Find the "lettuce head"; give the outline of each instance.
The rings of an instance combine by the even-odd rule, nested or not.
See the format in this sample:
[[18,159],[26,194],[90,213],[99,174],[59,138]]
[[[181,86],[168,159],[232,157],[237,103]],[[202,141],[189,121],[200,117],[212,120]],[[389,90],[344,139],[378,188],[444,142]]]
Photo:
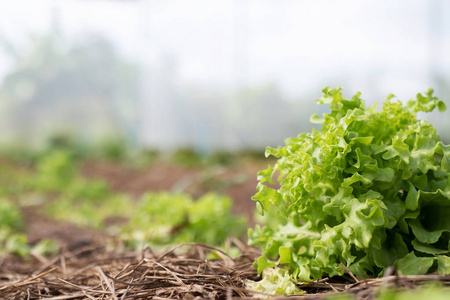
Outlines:
[[321,116],[315,115],[311,117],[311,122],[321,124],[321,129],[286,139],[286,145],[277,149],[267,148],[266,156],[272,155],[278,158],[276,164],[258,173],[257,193],[252,199],[256,201],[258,213],[277,217],[277,222],[268,222],[269,226],[262,227],[258,226],[249,230],[249,243],[262,248],[262,256],[254,263],[260,273],[267,268],[282,267],[289,273],[294,283],[297,279],[314,280],[327,276],[343,275],[348,268],[358,278],[380,276],[388,266],[394,266],[398,272],[403,274],[450,273],[450,146],[444,144],[434,128],[429,122],[417,119],[417,112],[445,111],[445,104],[434,96],[431,89],[407,102],[394,101],[391,94],[381,107],[366,107],[359,93],[350,99],[345,99],[339,89],[325,88],[318,103],[329,106],[330,112]]

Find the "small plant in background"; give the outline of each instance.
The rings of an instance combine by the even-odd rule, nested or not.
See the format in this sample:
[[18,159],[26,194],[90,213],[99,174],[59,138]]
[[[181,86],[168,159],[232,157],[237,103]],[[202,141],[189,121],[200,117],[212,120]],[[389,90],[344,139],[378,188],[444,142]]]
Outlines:
[[21,212],[17,207],[8,200],[0,196],[0,254],[5,253],[10,253],[25,257],[29,256],[31,253],[35,255],[45,255],[52,254],[58,251],[59,247],[55,241],[45,239],[33,246],[28,244],[26,236],[24,232],[25,228]]
[[8,200],[1,196],[0,201],[0,212],[1,230],[4,231],[15,232],[19,232],[24,229],[24,225],[21,213],[19,209]]
[[0,252],[7,253],[11,253],[16,254],[20,256],[25,256],[29,255],[31,249],[30,245],[28,245],[26,237],[23,233],[24,229],[24,224],[20,210],[8,200],[2,197],[0,200]]
[[52,193],[55,199],[46,203],[46,214],[57,219],[67,220],[79,225],[99,228],[103,227],[103,222],[106,217],[117,216],[126,213],[126,208],[129,200],[126,196],[113,193],[109,188],[106,182],[102,180],[84,178],[79,173],[77,162],[71,152],[64,150],[53,150],[43,156],[37,161],[34,176],[30,176],[29,181],[29,185],[32,192],[45,193]]
[[0,199],[2,196],[9,197],[14,197],[22,194],[27,191],[27,186],[29,182],[29,172],[19,167],[13,163],[5,162],[0,162]]
[[[230,234],[241,237],[245,231],[246,221],[241,217],[234,216],[231,212],[232,201],[228,198],[214,194],[208,194],[196,200],[186,194],[153,193],[145,195],[137,202],[126,194],[114,192],[110,188],[105,180],[84,178],[79,170],[79,160],[70,150],[63,147],[59,147],[40,154],[35,163],[23,176],[10,178],[7,173],[0,172],[0,194],[8,196],[15,195],[22,205],[43,205],[43,211],[49,218],[67,221],[82,226],[100,229],[115,234],[120,233],[119,239],[123,239],[130,248],[139,249],[142,245],[147,244],[154,246],[166,246],[186,242],[197,242],[212,245],[221,245]],[[23,244],[23,253],[29,251],[25,236],[21,235],[9,240],[11,247],[19,249]],[[15,192],[6,186],[14,186]],[[42,244],[36,251],[45,248]],[[13,224],[21,224],[14,220]],[[130,220],[124,225],[124,220]]]
[[[445,104],[434,96],[431,89],[404,104],[398,101],[392,101],[393,95],[389,96],[380,110],[377,106],[366,108],[359,93],[350,99],[343,98],[339,88],[333,89],[325,88],[318,103],[328,105],[332,111],[321,118],[315,114],[310,120],[322,124],[321,130],[314,130],[286,140],[286,146],[277,149],[267,148],[266,156],[272,155],[278,158],[276,164],[258,173],[258,192],[253,198],[257,203],[257,209],[262,214],[275,212],[279,222],[249,230],[249,243],[261,247],[263,254],[255,264],[260,274],[264,269],[279,267],[288,272],[294,284],[298,279],[315,280],[327,276],[343,275],[347,269],[359,278],[382,275],[386,268],[393,265],[401,274],[424,274],[435,271],[441,274],[450,274],[450,178],[450,146],[444,145],[431,123],[416,118],[417,112],[429,112],[438,107],[439,111],[445,110]],[[278,171],[279,189],[273,189],[265,184],[274,182],[272,176]]]
[[105,158],[107,160],[114,161],[119,162],[117,161],[122,161],[127,157],[127,153],[128,151],[127,146],[124,140],[120,139],[110,139],[104,141],[99,148],[98,152],[99,152],[101,158]]
[[138,249],[145,245],[157,246],[188,242],[192,242],[203,243],[209,245],[221,245],[229,235],[238,237],[244,235],[246,222],[243,218],[232,215],[231,210],[231,201],[229,198],[210,193],[196,200],[185,194],[171,194],[163,192],[161,193],[151,193],[144,195],[138,203],[131,215],[128,225],[123,228],[122,238],[128,246]]
[[103,198],[93,199],[95,198],[81,198],[66,196],[60,197],[55,201],[46,205],[46,215],[54,219],[68,221],[77,225],[100,229],[108,229],[105,220],[109,218],[127,218],[133,204],[128,196],[121,194],[114,194],[110,193]]
[[204,158],[201,154],[196,152],[194,149],[187,148],[183,148],[177,150],[172,153],[171,154],[171,160],[176,164],[184,167],[191,168],[197,167],[201,165]]
[[44,192],[65,190],[76,175],[77,168],[71,152],[64,150],[54,150],[49,152],[37,160],[35,168],[37,173],[33,177],[31,183],[33,190],[40,190]]

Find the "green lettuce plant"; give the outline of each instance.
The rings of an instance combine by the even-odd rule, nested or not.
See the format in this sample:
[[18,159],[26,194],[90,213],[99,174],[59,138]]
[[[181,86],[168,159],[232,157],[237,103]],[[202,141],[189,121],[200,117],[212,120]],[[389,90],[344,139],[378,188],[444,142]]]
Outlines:
[[25,233],[25,227],[20,209],[9,200],[0,195],[0,255],[2,254],[9,253],[24,257],[28,257],[31,253],[35,255],[48,255],[53,254],[59,250],[59,246],[58,243],[52,240],[45,239],[40,241],[34,245],[30,245],[27,240],[27,237]]
[[[402,274],[424,274],[435,271],[444,274],[450,274],[450,181],[448,172],[450,168],[450,146],[443,144],[435,129],[429,122],[416,119],[417,112],[430,112],[437,107],[440,112],[446,110],[445,104],[434,96],[431,89],[404,104],[393,100],[390,94],[380,109],[376,106],[366,108],[359,93],[350,99],[344,99],[339,89],[325,88],[318,103],[330,106],[330,113],[312,116],[311,121],[322,125],[321,129],[286,139],[286,145],[277,149],[267,148],[266,156],[272,155],[278,158],[276,164],[258,173],[258,192],[253,198],[260,214],[276,213],[278,221],[264,227],[257,226],[249,231],[249,243],[262,248],[262,256],[254,263],[260,273],[267,267],[280,267],[288,271],[292,280],[315,280],[327,276],[343,275],[347,269],[360,278],[382,275],[387,266],[393,266]],[[279,188],[273,188],[275,175]]]
[[122,228],[121,238],[130,248],[140,248],[145,245],[158,246],[166,246],[180,243],[193,242],[216,246],[223,244],[229,236],[241,237],[245,232],[245,220],[241,217],[233,215],[231,211],[232,202],[230,198],[212,193],[208,193],[195,200],[188,194],[173,194],[165,192],[151,193],[143,195],[132,212],[128,224]]

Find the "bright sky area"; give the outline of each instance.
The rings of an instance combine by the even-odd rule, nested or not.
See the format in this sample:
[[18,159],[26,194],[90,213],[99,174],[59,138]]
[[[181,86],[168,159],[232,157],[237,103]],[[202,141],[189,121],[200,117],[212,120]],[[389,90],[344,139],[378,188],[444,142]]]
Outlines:
[[[72,39],[76,39],[89,32],[98,32],[110,37],[125,54],[150,66],[157,65],[161,58],[169,57],[175,61],[179,81],[183,84],[223,86],[242,84],[256,85],[269,82],[277,83],[289,95],[300,95],[317,90],[325,85],[342,85],[350,95],[360,89],[366,95],[386,95],[391,92],[408,98],[432,85],[430,72],[448,73],[450,66],[450,1],[405,0],[395,1],[324,0],[314,1],[284,0],[273,1],[265,0],[159,0],[113,1],[81,0],[17,0],[3,3],[0,12],[0,34],[14,40],[22,40],[25,32],[44,32],[50,28],[52,15],[58,14],[62,33]],[[5,74],[9,62],[3,58],[0,62],[0,72]]]

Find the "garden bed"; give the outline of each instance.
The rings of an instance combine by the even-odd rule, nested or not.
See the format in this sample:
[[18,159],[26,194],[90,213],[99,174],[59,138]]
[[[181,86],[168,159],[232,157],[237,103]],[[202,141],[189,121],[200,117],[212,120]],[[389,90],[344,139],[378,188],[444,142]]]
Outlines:
[[[220,250],[202,244],[183,244],[161,253],[153,253],[151,249],[146,249],[140,252],[111,252],[101,245],[90,245],[46,259],[33,257],[30,261],[21,261],[14,257],[3,257],[1,262],[0,287],[0,298],[5,299],[162,299],[237,299],[268,296],[248,290],[245,286],[246,280],[257,280],[258,276],[251,263],[260,255],[256,249],[246,247],[241,249],[243,254],[236,258],[232,258]],[[408,290],[432,283],[439,283],[444,286],[450,285],[450,277],[434,275],[410,276],[400,276],[390,275],[375,279],[358,280],[348,275],[331,280],[326,278],[315,282],[305,282],[302,288],[307,294],[295,296],[279,296],[272,299],[333,299],[338,296],[342,299],[389,299],[382,294],[392,290]],[[212,252],[220,257],[215,259],[207,259]],[[180,255],[179,251],[186,252]],[[244,247],[238,242],[239,247]]]
[[[218,248],[196,243],[181,244],[164,250],[148,248],[138,251],[125,250],[115,238],[114,234],[90,227],[79,226],[62,220],[51,219],[41,211],[41,205],[22,206],[28,242],[33,245],[44,239],[54,239],[60,246],[59,252],[48,256],[33,254],[29,257],[21,258],[12,254],[0,255],[0,299],[229,299],[237,299],[253,297],[269,297],[264,294],[249,290],[246,286],[246,281],[260,279],[252,263],[262,254],[257,248],[248,247],[245,240],[229,239],[229,243],[242,254],[233,258]],[[211,190],[217,190],[233,198],[233,211],[248,218],[252,227],[255,205],[250,198],[255,192],[257,170],[262,169],[261,162],[243,165],[238,168],[222,168],[206,172],[198,168],[187,168],[164,164],[157,164],[145,169],[135,169],[114,163],[87,163],[82,169],[83,177],[105,180],[113,191],[124,193],[136,199],[147,191],[181,190],[197,198]],[[450,277],[437,275],[401,276],[388,271],[383,278],[358,280],[349,271],[344,276],[303,283],[300,287],[304,294],[292,296],[271,296],[275,299],[332,299],[337,296],[341,299],[395,299],[392,290],[411,290],[431,283],[446,287],[450,284]],[[112,224],[126,220],[108,219]],[[440,293],[450,292],[440,287]]]

